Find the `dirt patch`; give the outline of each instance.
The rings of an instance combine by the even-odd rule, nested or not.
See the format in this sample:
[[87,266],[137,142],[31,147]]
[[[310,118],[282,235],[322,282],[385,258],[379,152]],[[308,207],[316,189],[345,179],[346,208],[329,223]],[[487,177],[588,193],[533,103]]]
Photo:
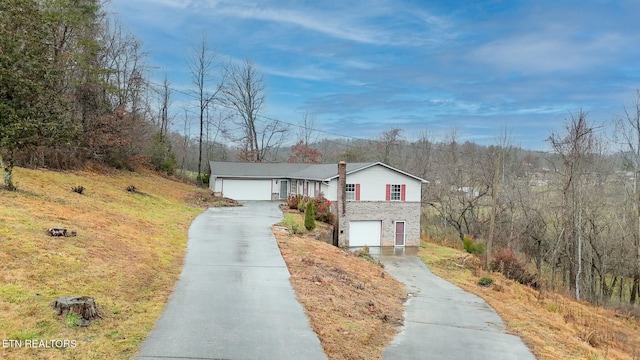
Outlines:
[[188,195],[185,199],[186,203],[196,207],[206,208],[209,207],[227,207],[242,206],[242,204],[236,200],[224,197],[216,196],[207,191],[203,191]]
[[384,348],[395,336],[403,322],[403,302],[407,296],[404,285],[386,273],[383,268],[351,253],[312,238],[290,234],[274,226],[274,230],[281,252],[291,274],[291,282],[299,301],[303,306],[313,329],[318,336],[325,352],[329,359],[381,359]]

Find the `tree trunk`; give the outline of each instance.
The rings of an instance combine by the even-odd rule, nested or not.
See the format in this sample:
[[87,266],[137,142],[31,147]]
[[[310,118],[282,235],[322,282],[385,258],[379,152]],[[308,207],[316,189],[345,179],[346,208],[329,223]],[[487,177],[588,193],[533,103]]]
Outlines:
[[636,271],[634,274],[631,290],[630,299],[630,304],[635,304],[637,298],[640,285],[640,274]]
[[12,177],[13,163],[12,159],[8,159],[6,162],[3,158],[1,152],[0,154],[0,166],[2,169],[3,173],[4,185],[7,190],[13,191],[16,189],[13,182]]
[[492,252],[492,248],[494,240],[495,232],[495,220],[497,208],[497,204],[499,185],[499,174],[501,159],[501,154],[502,148],[496,156],[494,168],[494,175],[492,185],[492,204],[490,216],[489,233],[486,246],[486,268],[489,269],[490,267]]

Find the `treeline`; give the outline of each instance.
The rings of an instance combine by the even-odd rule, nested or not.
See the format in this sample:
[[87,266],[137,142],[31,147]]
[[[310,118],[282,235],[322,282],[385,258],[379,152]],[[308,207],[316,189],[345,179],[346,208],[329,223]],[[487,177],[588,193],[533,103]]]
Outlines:
[[[216,158],[225,157],[228,148],[232,148],[233,158],[249,161],[263,161],[273,156],[285,139],[286,127],[277,120],[259,120],[258,116],[264,104],[265,90],[262,77],[248,59],[242,64],[225,64],[211,51],[205,37],[199,46],[194,46],[184,63],[191,75],[192,86],[187,94],[190,104],[181,109],[172,108],[173,90],[167,78],[161,85],[150,81],[150,68],[141,42],[106,14],[101,0],[5,0],[0,3],[0,158],[5,188],[14,189],[12,170],[14,166],[45,167],[64,169],[79,167],[88,160],[99,161],[116,168],[133,168],[140,165],[171,173],[178,167],[197,170],[200,182],[210,155]],[[185,113],[182,133],[175,128],[181,128],[178,114],[181,110]]]
[[140,157],[151,159],[158,154],[169,156],[170,145],[149,106],[148,84],[144,77],[148,67],[139,41],[122,30],[118,24],[106,17],[99,0],[5,0],[0,3],[0,159],[3,170],[5,188],[14,189],[11,173],[14,165],[51,167],[60,169],[77,167],[88,159],[94,159],[116,167],[130,167]]

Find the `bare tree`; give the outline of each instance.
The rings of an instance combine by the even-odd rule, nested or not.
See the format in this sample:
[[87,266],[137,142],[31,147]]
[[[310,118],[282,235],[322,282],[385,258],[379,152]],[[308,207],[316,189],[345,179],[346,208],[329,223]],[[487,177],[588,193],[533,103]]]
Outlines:
[[629,199],[635,204],[634,208],[633,219],[630,223],[635,224],[630,231],[633,241],[635,260],[633,266],[633,282],[630,295],[630,301],[633,305],[637,300],[638,294],[640,290],[640,91],[636,91],[636,96],[633,102],[633,109],[630,111],[626,109],[623,117],[617,120],[616,125],[617,131],[616,133],[622,138],[619,140],[624,148],[623,155],[625,167],[633,172],[632,180],[631,193]]
[[379,160],[387,164],[390,164],[394,166],[398,166],[396,159],[392,159],[398,152],[402,138],[402,134],[403,130],[395,127],[390,129],[383,132],[380,136],[378,144]]
[[166,72],[160,91],[160,108],[159,119],[160,137],[162,138],[168,136],[168,131],[171,121],[169,113],[169,109],[171,105],[171,89]]
[[199,145],[198,160],[197,181],[199,185],[203,185],[202,168],[203,147],[204,145],[206,114],[209,107],[213,106],[221,97],[224,87],[224,74],[217,82],[214,77],[215,55],[210,49],[206,36],[203,36],[199,45],[194,47],[187,61],[193,85],[196,88],[192,91],[197,99],[197,104],[199,120]]
[[581,111],[572,117],[566,126],[565,134],[552,134],[548,139],[554,150],[562,158],[562,175],[563,179],[562,188],[562,207],[563,211],[562,224],[562,237],[568,262],[570,288],[574,290],[576,299],[581,299],[581,286],[583,282],[583,272],[584,228],[585,223],[584,214],[584,181],[590,156],[594,152],[596,139],[593,126],[587,122],[586,113]]
[[[438,217],[444,225],[453,228],[461,242],[467,234],[476,237],[481,237],[483,230],[482,225],[485,220],[480,210],[482,200],[488,195],[491,188],[482,172],[485,167],[482,161],[482,153],[470,143],[459,144],[457,140],[457,133],[454,129],[447,140],[437,145],[437,155],[434,155],[434,166],[433,173],[438,175],[426,188],[426,204],[438,212]],[[485,168],[492,169],[491,165]]]
[[420,134],[419,138],[415,141],[413,143],[411,147],[412,153],[409,159],[409,163],[408,170],[415,174],[417,174],[421,177],[428,180],[432,177],[431,170],[434,152],[434,145],[435,141],[432,135],[424,129]]
[[228,84],[224,92],[226,104],[233,110],[239,119],[235,122],[239,128],[240,134],[236,139],[241,143],[240,156],[242,160],[254,162],[264,161],[267,156],[276,152],[286,139],[287,129],[285,125],[278,120],[263,118],[259,119],[265,100],[265,91],[263,77],[257,71],[250,60],[246,60],[242,66],[228,66],[227,71]]
[[310,143],[315,142],[317,138],[315,126],[316,126],[315,120],[315,116],[310,114],[306,111],[305,111],[302,119],[299,123],[299,129],[297,134],[298,136],[298,140],[302,142],[305,146],[309,146]]
[[[506,129],[503,129],[497,140],[498,146],[494,147],[490,147],[488,155],[493,158],[493,171],[491,183],[491,209],[489,223],[489,232],[486,241],[486,267],[489,268],[492,256],[492,248],[494,243],[496,218],[499,207],[501,198],[500,194],[501,182],[504,183],[505,176],[504,172],[505,154],[510,147],[510,141]],[[513,224],[513,215],[515,206],[511,206],[511,210],[512,218],[510,222]]]

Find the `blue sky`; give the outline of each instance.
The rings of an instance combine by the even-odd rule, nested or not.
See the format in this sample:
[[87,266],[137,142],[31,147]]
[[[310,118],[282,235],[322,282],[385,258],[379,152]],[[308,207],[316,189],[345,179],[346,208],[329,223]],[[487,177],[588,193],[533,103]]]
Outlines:
[[[160,83],[166,71],[173,88],[184,90],[192,87],[185,59],[205,34],[221,60],[237,63],[249,58],[264,76],[267,96],[263,115],[296,124],[301,120],[305,111],[315,116],[316,128],[329,133],[362,138],[374,138],[393,127],[403,128],[405,139],[412,140],[424,130],[441,139],[455,130],[461,140],[491,145],[506,130],[513,144],[531,149],[549,150],[546,140],[552,132],[561,131],[566,119],[581,109],[588,113],[588,119],[599,124],[611,121],[630,108],[640,81],[640,2],[595,0],[570,1],[554,0],[523,1],[507,0],[451,1],[385,0],[352,1],[258,0],[111,0],[108,9],[123,27],[141,39],[153,70],[152,81]],[[173,106],[181,101],[176,93]]]

